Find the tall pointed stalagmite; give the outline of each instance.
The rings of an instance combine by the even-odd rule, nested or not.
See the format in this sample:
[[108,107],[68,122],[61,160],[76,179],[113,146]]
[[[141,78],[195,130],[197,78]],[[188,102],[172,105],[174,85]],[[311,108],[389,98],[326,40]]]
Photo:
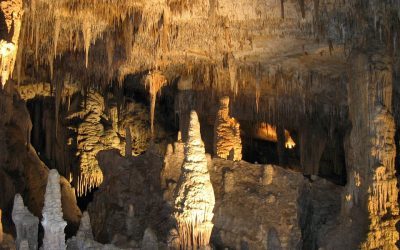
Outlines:
[[60,176],[57,170],[53,169],[49,171],[48,180],[46,188],[44,207],[42,212],[43,218],[41,223],[44,229],[43,250],[66,250],[64,227],[68,224],[63,220],[63,215],[61,203]]
[[214,191],[210,179],[205,152],[204,144],[201,138],[200,129],[197,113],[192,111],[190,117],[190,121],[187,141],[185,145],[185,159],[182,168],[182,173],[179,180],[175,197],[175,210],[174,214],[179,232],[181,244],[181,249],[196,249],[208,246],[213,226],[212,219],[214,215],[213,210],[215,203]]

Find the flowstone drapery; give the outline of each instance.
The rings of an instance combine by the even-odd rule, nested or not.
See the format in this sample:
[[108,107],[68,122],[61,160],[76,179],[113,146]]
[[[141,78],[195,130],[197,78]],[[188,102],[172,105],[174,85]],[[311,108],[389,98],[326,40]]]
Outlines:
[[192,111],[190,115],[190,121],[188,133],[188,138],[185,144],[185,159],[182,168],[182,172],[177,187],[175,197],[175,209],[174,216],[176,220],[182,249],[196,249],[208,246],[213,226],[212,219],[214,215],[213,211],[215,203],[214,191],[210,180],[210,176],[208,171],[204,145],[200,132],[200,125],[196,111]]
[[218,112],[216,118],[214,126],[214,152],[218,157],[231,160],[238,161],[242,159],[242,146],[240,134],[240,124],[233,118],[229,117],[229,97],[224,97],[220,99],[220,104]]

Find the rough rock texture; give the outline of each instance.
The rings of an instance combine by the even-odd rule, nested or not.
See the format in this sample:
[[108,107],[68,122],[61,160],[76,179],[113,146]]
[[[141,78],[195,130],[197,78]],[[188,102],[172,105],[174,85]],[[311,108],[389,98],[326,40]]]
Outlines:
[[242,146],[240,134],[240,125],[235,119],[230,117],[229,112],[229,97],[224,97],[220,99],[220,104],[218,112],[216,116],[214,128],[214,151],[215,155],[221,158],[230,160],[239,161],[242,159]]
[[24,206],[23,200],[20,194],[16,194],[15,196],[13,209],[12,214],[12,219],[16,228],[17,237],[15,243],[18,249],[24,249],[23,244],[27,244],[28,248],[26,249],[34,250],[38,249],[38,239],[39,219],[31,214],[29,210]]
[[157,237],[152,229],[148,228],[147,228],[144,233],[143,239],[142,242],[141,250],[158,250],[158,242]]
[[394,140],[395,125],[392,113],[392,72],[386,57],[378,52],[368,54],[361,51],[352,58],[354,74],[349,85],[349,92],[350,118],[353,125],[350,136],[350,150],[349,154],[351,177],[356,179],[349,182],[347,192],[348,204],[347,213],[350,217],[354,211],[353,207],[359,208],[368,215],[368,225],[364,230],[368,230],[367,239],[361,243],[361,249],[394,249],[396,243],[399,239],[399,234],[396,228],[396,224],[399,220],[398,194],[397,181],[395,174],[395,166],[396,148]]
[[156,98],[158,93],[161,89],[163,86],[167,84],[167,79],[163,76],[161,72],[157,71],[153,72],[149,72],[145,80],[146,87],[147,85],[149,89],[150,99],[150,117],[151,129],[151,133],[154,137],[154,118],[155,112]]
[[172,144],[168,144],[164,158],[163,166],[162,171],[160,176],[161,188],[164,190],[163,193],[164,200],[170,202],[172,207],[174,200],[174,194],[177,183],[181,174],[181,168],[184,161],[184,144],[178,135],[178,140]]
[[89,214],[96,214],[91,219],[93,231],[96,240],[102,242],[111,242],[115,245],[121,248],[131,247],[135,248],[140,246],[145,231],[147,227],[154,228],[157,235],[169,229],[173,223],[169,221],[169,211],[163,211],[163,202],[159,178],[162,165],[162,159],[160,155],[155,153],[150,149],[144,154],[137,157],[129,158],[124,157],[115,150],[103,151],[99,153],[97,157],[105,178],[102,184],[96,192],[93,201],[88,208]]
[[42,214],[43,216],[42,222],[41,222],[44,229],[43,248],[45,250],[66,250],[65,235],[64,230],[67,224],[63,219],[62,209],[61,204],[61,196],[60,177],[57,170],[53,169],[49,171],[48,180],[47,187],[46,185],[45,201]]
[[82,216],[79,229],[76,235],[67,241],[67,249],[70,250],[87,250],[91,249],[104,250],[119,250],[119,248],[115,247],[116,246],[110,244],[102,245],[102,244],[95,241],[93,235],[90,222],[90,218],[88,212],[84,212]]
[[213,226],[212,219],[214,215],[213,211],[215,203],[214,191],[211,183],[207,165],[207,160],[203,142],[201,138],[200,129],[197,113],[192,111],[190,115],[190,120],[188,134],[188,138],[186,142],[184,151],[185,159],[183,163],[181,175],[176,188],[174,211],[174,217],[177,223],[177,226],[181,241],[181,247],[185,249],[194,249],[208,247]]
[[[39,158],[35,150],[30,144],[30,136],[32,123],[29,119],[29,115],[24,102],[20,100],[17,94],[12,89],[11,93],[0,92],[0,113],[2,118],[0,121],[0,134],[4,136],[0,140],[0,176],[1,180],[0,184],[1,190],[8,190],[0,195],[0,206],[11,215],[15,193],[21,193],[25,200],[28,208],[35,216],[39,217],[43,208],[45,191],[49,169]],[[62,203],[64,218],[72,225],[78,225],[81,213],[77,205],[75,194],[69,183],[63,176],[60,181],[62,186],[61,190],[62,196]]]
[[3,225],[1,220],[2,218],[2,211],[0,208],[0,243],[2,243],[3,239],[4,236],[2,235],[4,234],[3,229]]
[[6,25],[7,30],[1,30],[3,36],[0,42],[0,51],[1,63],[0,65],[2,89],[9,78],[13,73],[18,50],[18,45],[21,27],[22,22],[23,10],[23,0],[15,0],[13,1],[2,1],[0,5],[0,9],[3,15],[4,21]]

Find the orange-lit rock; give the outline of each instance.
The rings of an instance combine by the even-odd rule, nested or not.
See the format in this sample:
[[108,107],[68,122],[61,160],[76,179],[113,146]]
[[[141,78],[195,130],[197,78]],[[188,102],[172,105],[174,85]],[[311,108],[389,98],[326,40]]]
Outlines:
[[236,161],[240,161],[242,158],[242,146],[240,134],[240,125],[235,119],[230,117],[229,112],[229,97],[223,97],[220,101],[220,106],[216,118],[214,128],[214,151],[215,155],[221,158]]

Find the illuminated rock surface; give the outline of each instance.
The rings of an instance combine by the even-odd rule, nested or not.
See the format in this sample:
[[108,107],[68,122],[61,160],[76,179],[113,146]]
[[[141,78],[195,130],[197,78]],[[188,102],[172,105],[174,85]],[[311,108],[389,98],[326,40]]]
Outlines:
[[12,214],[12,218],[14,223],[16,227],[17,234],[16,243],[17,249],[24,249],[24,247],[27,249],[38,249],[38,243],[37,241],[38,237],[39,223],[39,219],[31,214],[27,208],[24,205],[22,198],[20,194],[16,194],[15,196],[13,209]]
[[[0,203],[2,214],[0,249],[31,249],[35,242],[47,249],[66,249],[65,237],[69,239],[67,249],[189,249],[198,246],[217,249],[395,249],[399,244],[398,165],[400,128],[400,43],[399,2],[391,0],[261,0],[148,0],[58,0],[3,0],[0,4]],[[34,225],[33,217],[44,218],[45,234],[27,236],[21,228]],[[21,194],[15,203],[29,223],[25,225],[12,214],[15,194]],[[53,188],[46,191],[47,179],[52,180],[54,170],[60,175]],[[193,109],[197,114],[197,122],[188,127]]]
[[176,188],[174,211],[174,216],[177,222],[177,227],[181,243],[181,247],[185,249],[194,249],[208,247],[213,226],[212,219],[214,215],[213,211],[215,203],[214,191],[209,176],[204,146],[200,133],[200,126],[196,112],[192,111],[190,115],[190,120],[188,132],[188,138],[186,143],[184,152],[185,158],[182,167],[181,175]]

